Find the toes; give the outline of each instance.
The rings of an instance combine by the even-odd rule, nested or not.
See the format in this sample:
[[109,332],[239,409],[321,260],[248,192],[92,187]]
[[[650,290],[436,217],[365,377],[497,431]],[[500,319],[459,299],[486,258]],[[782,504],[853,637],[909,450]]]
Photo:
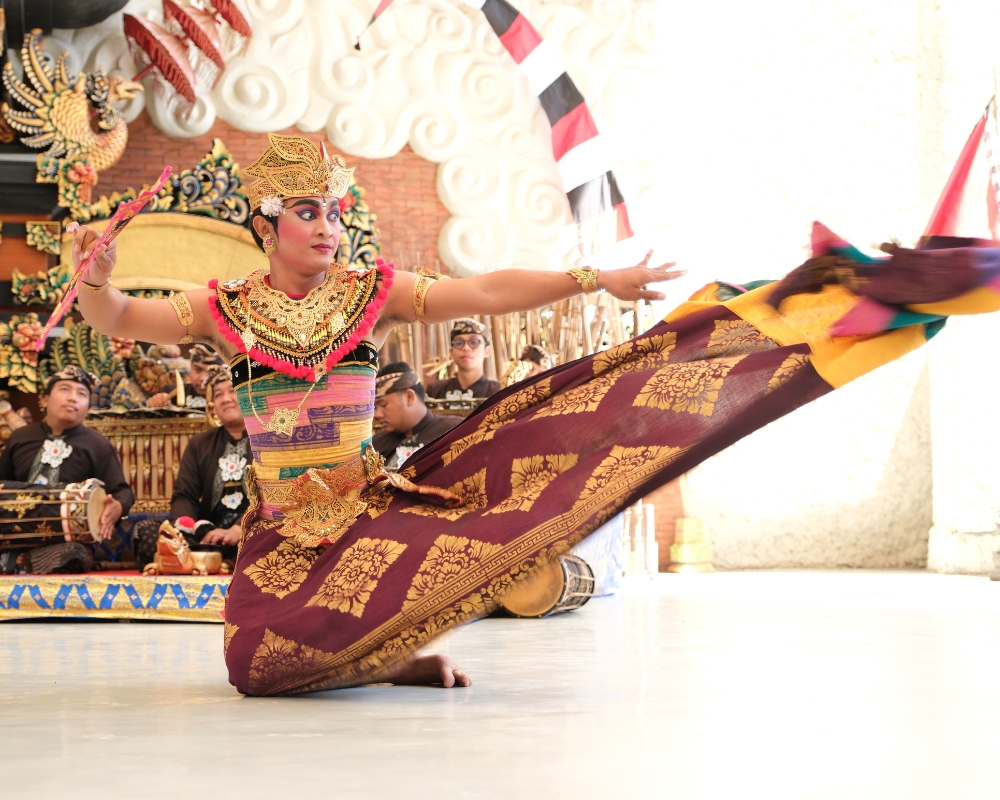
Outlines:
[[451,667],[445,664],[441,671],[441,678],[444,688],[452,688],[455,684],[456,680],[456,676]]
[[468,687],[472,685],[472,681],[470,677],[460,669],[454,669],[454,678],[458,685],[464,687]]

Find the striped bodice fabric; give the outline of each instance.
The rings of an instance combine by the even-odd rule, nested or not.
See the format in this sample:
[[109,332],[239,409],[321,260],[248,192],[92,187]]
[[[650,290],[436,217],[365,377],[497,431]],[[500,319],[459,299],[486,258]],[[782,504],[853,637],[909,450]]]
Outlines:
[[[254,474],[262,496],[261,515],[273,519],[284,498],[284,489],[291,489],[292,479],[312,468],[331,468],[359,456],[371,441],[372,431],[377,353],[371,344],[362,342],[319,381],[306,398],[312,382],[288,376],[253,361],[248,375],[247,355],[241,354],[232,360],[233,382],[245,420],[253,454]],[[290,410],[293,415],[301,402],[302,406],[291,436],[265,428],[278,410]]]

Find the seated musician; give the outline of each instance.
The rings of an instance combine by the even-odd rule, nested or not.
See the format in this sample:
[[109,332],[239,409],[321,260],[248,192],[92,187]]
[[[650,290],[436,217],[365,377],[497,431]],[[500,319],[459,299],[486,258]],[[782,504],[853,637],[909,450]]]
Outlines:
[[550,352],[540,345],[534,344],[529,344],[524,347],[520,356],[520,361],[524,363],[529,367],[527,373],[523,376],[522,380],[533,377],[542,372],[549,369],[555,365],[555,361]]
[[[209,367],[203,384],[210,401],[209,416],[217,419],[220,426],[192,437],[181,459],[171,499],[170,519],[190,544],[213,544],[222,546],[223,559],[235,559],[242,516],[249,504],[246,482],[251,453],[243,418],[233,387],[229,367],[223,364]],[[135,546],[137,565],[140,570],[153,562],[160,522],[150,519],[136,525]]]
[[397,469],[411,453],[459,424],[463,418],[455,415],[437,415],[430,412],[424,402],[424,389],[412,367],[404,362],[395,362],[387,365],[380,369],[376,377],[375,405],[374,420],[382,425],[382,429],[373,439],[372,445],[386,460],[386,469]]
[[[82,425],[90,408],[91,392],[97,381],[96,377],[73,364],[50,376],[41,395],[40,404],[44,413],[44,422],[30,424],[13,432],[0,458],[0,480],[43,485],[75,483],[94,478],[103,481],[107,496],[100,520],[100,537],[109,540],[117,521],[128,513],[134,501],[134,494],[125,479],[117,452],[108,438]],[[22,566],[28,571],[39,574],[54,572],[79,572],[89,570],[93,555],[89,548],[75,542],[42,547],[29,551],[30,568],[22,558]]]
[[[194,344],[190,351],[190,367],[184,382],[185,401],[184,406],[188,408],[205,408],[206,403],[205,398],[206,390],[205,381],[207,370],[211,367],[225,364],[222,359],[213,349],[201,344]],[[146,405],[151,408],[162,407],[176,403],[176,388],[168,392],[160,392],[147,399]]]
[[454,320],[451,332],[451,343],[450,356],[457,369],[457,375],[450,379],[431,382],[426,389],[427,396],[438,399],[449,400],[466,400],[486,398],[502,389],[500,382],[487,379],[484,373],[484,363],[490,352],[490,348],[485,326],[476,320],[469,318]]
[[512,361],[504,375],[503,386],[508,387],[532,377],[554,366],[554,357],[541,345],[530,344],[524,347],[518,361]]

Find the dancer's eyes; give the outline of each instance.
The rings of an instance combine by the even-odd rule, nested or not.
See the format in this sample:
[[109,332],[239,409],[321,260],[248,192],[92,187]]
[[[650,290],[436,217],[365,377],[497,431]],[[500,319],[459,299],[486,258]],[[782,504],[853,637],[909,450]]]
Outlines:
[[[306,207],[296,212],[297,216],[304,221],[315,221],[318,217],[317,213],[314,209]],[[340,212],[338,208],[334,208],[329,211],[327,215],[327,220],[332,223],[339,220]]]

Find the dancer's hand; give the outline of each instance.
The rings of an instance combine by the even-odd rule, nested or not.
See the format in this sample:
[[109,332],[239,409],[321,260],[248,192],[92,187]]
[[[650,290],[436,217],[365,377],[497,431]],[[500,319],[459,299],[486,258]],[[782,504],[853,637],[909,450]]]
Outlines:
[[686,274],[685,270],[672,269],[677,262],[668,262],[655,267],[647,266],[654,250],[651,249],[640,263],[633,267],[616,270],[600,270],[598,277],[598,286],[620,300],[662,300],[666,298],[663,293],[647,289],[645,285],[677,279]]
[[[74,271],[91,255],[101,234],[87,226],[82,226],[74,220],[66,226],[66,232],[74,234],[73,243],[73,254]],[[109,245],[100,245],[97,250],[97,258],[88,271],[88,274],[83,276],[83,280],[94,285],[101,285],[109,280],[116,261],[116,241],[112,241]]]

